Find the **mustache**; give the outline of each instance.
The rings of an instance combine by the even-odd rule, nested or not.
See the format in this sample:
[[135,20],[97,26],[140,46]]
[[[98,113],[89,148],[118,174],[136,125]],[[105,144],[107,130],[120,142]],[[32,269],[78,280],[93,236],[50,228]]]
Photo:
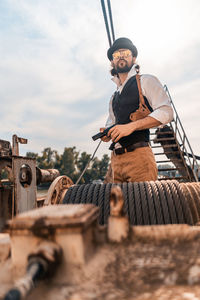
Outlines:
[[125,62],[127,65],[127,61],[124,59],[120,59],[117,64],[118,66],[121,62]]

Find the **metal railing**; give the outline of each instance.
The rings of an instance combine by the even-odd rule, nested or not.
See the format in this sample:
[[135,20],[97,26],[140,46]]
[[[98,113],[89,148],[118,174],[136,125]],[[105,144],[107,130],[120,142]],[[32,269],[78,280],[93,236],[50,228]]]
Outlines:
[[187,165],[189,165],[190,166],[193,174],[194,179],[198,182],[198,172],[199,166],[197,162],[197,160],[194,154],[191,146],[179,117],[171,96],[169,92],[168,87],[164,84],[164,88],[169,97],[172,106],[174,111],[174,119],[170,124],[174,132],[174,136],[177,141],[178,141],[177,146],[179,150],[180,154],[181,157],[186,167],[188,170]]

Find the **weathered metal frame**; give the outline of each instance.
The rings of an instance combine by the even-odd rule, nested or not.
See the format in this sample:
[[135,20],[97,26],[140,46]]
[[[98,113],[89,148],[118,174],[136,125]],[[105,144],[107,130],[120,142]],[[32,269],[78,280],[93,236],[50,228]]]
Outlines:
[[[21,157],[17,156],[13,156],[12,159],[12,168],[13,172],[14,186],[13,195],[15,195],[14,203],[15,209],[16,214],[19,213],[32,209],[36,207],[36,163],[35,159],[31,158]],[[25,187],[24,188],[20,182],[19,173],[20,173],[20,169],[23,165],[27,165],[30,167],[32,175],[32,179],[31,184]]]

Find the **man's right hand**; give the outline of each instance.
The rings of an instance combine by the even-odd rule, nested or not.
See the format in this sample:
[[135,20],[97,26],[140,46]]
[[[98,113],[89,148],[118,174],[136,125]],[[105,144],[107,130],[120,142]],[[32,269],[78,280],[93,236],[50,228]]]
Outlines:
[[[111,137],[105,136],[100,139],[105,142],[109,142],[111,139]],[[100,128],[100,132],[102,132],[107,128],[103,127],[105,128]]]

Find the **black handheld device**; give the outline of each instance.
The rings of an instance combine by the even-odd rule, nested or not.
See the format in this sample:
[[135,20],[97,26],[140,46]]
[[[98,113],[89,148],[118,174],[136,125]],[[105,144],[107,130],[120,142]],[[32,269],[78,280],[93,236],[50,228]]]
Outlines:
[[116,125],[116,124],[113,125],[107,128],[102,132],[100,132],[97,134],[93,136],[92,137],[92,138],[94,141],[105,136],[106,136],[110,129]]

